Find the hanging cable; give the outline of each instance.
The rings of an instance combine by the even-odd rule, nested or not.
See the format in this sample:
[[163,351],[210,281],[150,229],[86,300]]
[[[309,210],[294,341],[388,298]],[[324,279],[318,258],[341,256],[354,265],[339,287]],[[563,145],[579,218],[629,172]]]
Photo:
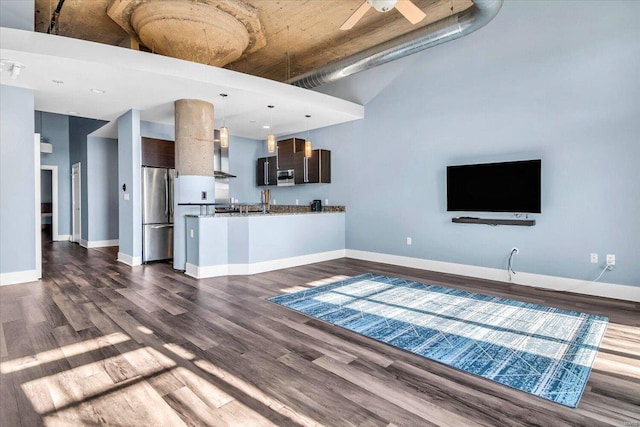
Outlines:
[[613,269],[613,266],[608,264],[607,264],[600,273],[597,277],[597,278],[592,281],[595,282],[599,280],[601,278],[605,271],[609,271]]
[[508,265],[509,281],[513,280],[512,279],[512,275],[516,275],[516,271],[513,268],[513,256],[519,253],[519,251],[517,248],[513,248],[510,253],[510,255],[508,261]]

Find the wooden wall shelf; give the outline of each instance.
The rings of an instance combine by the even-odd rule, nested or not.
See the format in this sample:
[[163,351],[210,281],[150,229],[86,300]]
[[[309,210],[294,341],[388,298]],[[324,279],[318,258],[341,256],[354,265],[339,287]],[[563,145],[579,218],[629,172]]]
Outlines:
[[480,224],[491,225],[495,226],[500,225],[525,226],[534,226],[536,223],[536,221],[532,219],[489,219],[483,218],[461,217],[455,217],[457,218],[452,218],[452,222],[455,223]]

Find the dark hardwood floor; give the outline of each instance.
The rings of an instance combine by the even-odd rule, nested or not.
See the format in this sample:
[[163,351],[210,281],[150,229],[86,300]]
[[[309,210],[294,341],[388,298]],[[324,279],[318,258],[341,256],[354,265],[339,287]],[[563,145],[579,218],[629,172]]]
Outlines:
[[[225,277],[198,281],[173,270],[168,263],[132,268],[116,262],[116,248],[86,250],[72,243],[44,242],[43,281],[0,288],[0,422],[1,426],[74,425],[166,426],[189,425],[223,425],[246,426],[278,425],[455,426],[488,425],[588,425],[640,426],[640,304],[543,290],[348,259],[338,260],[250,276]],[[574,410],[435,363],[265,301],[265,297],[366,272],[373,272],[609,316],[611,321],[581,402]]]

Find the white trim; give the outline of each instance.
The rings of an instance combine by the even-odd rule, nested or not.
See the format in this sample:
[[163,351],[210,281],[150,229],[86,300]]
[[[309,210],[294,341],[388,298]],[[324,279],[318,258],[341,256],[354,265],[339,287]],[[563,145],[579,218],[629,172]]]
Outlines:
[[[51,171],[52,179],[52,241],[69,240],[67,239],[62,239],[62,236],[58,235],[58,166],[54,165],[40,165],[40,171],[46,170]],[[40,212],[40,209],[37,210]]]
[[[82,239],[82,200],[81,191],[82,187],[81,178],[81,162],[77,162],[72,165],[71,170],[72,171],[71,178],[72,179],[71,186],[72,210],[71,227],[72,225],[71,234],[71,242],[80,242]],[[75,223],[76,209],[74,175],[74,170],[77,166],[78,184],[78,216],[79,214],[78,223],[78,229],[77,238],[76,240],[75,227]]]
[[127,254],[120,252],[118,252],[117,257],[117,261],[125,264],[131,266],[138,266],[142,264],[142,262],[141,257],[133,257]]
[[37,270],[27,270],[23,271],[4,273],[0,273],[0,286],[31,282],[38,281],[40,277]]
[[119,245],[119,241],[118,239],[112,240],[90,241],[84,240],[86,239],[81,239],[80,241],[80,245],[86,248],[95,248],[106,247],[117,246]]
[[34,158],[35,196],[35,208],[34,212],[35,220],[35,270],[37,279],[42,278],[42,247],[41,224],[42,220],[40,215],[41,209],[41,178],[40,139],[40,133],[34,133],[34,145],[35,149]]
[[347,249],[345,257],[407,267],[473,277],[527,286],[603,297],[640,302],[640,287],[625,285],[567,278],[522,272],[518,272],[510,283],[508,279],[508,274],[506,270],[484,267],[401,256],[379,253]]
[[57,239],[52,239],[55,241],[71,241],[71,235],[59,235],[58,234]]
[[193,264],[187,263],[185,274],[198,279],[231,275],[250,275],[270,271],[326,261],[345,257],[345,249],[331,251],[318,253],[255,263],[241,264],[225,264],[213,266],[205,266],[199,267]]

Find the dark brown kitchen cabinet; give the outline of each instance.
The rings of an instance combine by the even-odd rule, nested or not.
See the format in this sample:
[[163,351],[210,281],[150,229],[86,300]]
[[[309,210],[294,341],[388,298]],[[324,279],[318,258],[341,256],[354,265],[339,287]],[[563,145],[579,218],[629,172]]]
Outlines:
[[305,140],[298,138],[289,138],[291,139],[282,140],[277,142],[277,170],[285,170],[294,169],[295,153],[302,152],[304,151]]
[[164,168],[175,168],[175,145],[174,141],[162,140],[160,139],[141,137],[141,146],[142,166],[148,166]]
[[295,184],[320,183],[331,183],[331,151],[319,149],[312,150],[312,156],[308,158],[304,158],[304,151],[295,153],[294,158]]
[[257,158],[256,175],[257,186],[277,185],[277,170],[276,165],[277,163],[276,156],[270,156],[272,157],[261,158]]

